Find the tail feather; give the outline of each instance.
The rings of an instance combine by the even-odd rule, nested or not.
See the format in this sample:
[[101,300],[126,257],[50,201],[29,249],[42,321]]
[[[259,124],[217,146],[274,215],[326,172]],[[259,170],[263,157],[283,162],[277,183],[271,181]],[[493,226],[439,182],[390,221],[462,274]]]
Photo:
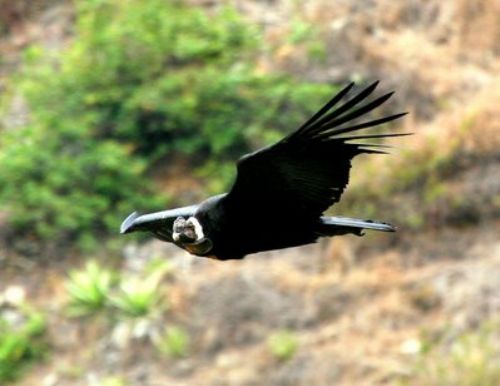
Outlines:
[[364,229],[375,230],[385,232],[395,232],[397,228],[387,223],[371,220],[366,220],[344,217],[321,217],[320,221],[319,234],[322,236],[331,236],[351,233],[361,235]]

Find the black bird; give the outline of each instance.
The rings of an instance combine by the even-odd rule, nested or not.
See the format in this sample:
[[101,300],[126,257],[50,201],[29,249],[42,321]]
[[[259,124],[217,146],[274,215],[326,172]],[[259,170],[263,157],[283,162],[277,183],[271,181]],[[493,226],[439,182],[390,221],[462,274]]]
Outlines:
[[355,84],[350,84],[344,88],[302,126],[275,144],[243,156],[237,163],[237,177],[229,192],[211,197],[197,205],[142,215],[134,212],[121,224],[121,234],[136,231],[148,231],[161,240],[171,242],[195,255],[223,260],[241,259],[247,254],[314,243],[318,238],[352,233],[361,236],[364,228],[393,233],[394,227],[386,223],[342,217],[325,217],[322,213],[339,200],[348,182],[351,161],[355,156],[365,153],[386,154],[381,149],[384,145],[351,141],[400,136],[408,134],[381,134],[343,135],[383,124],[401,117],[407,113],[401,113],[359,123],[357,119],[377,108],[390,98],[393,93],[389,93],[368,102],[367,98],[372,94],[379,82],[375,82],[350,98],[347,97]]

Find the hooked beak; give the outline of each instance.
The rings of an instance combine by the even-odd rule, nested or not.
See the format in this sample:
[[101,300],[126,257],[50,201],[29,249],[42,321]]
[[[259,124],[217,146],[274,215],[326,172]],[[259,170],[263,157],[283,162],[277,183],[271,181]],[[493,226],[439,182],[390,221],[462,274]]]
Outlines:
[[120,233],[125,234],[137,231],[147,231],[154,227],[156,223],[164,221],[167,213],[167,211],[158,212],[142,215],[137,212],[132,212],[122,223],[120,227]]
[[120,234],[123,234],[130,233],[136,229],[134,229],[135,221],[139,216],[138,212],[133,212],[123,221],[120,227]]

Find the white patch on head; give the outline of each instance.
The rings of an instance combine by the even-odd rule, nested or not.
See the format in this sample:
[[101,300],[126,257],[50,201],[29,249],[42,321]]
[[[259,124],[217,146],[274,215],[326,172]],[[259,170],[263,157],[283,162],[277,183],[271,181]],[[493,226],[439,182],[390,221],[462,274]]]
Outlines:
[[191,217],[186,221],[192,224],[193,224],[195,233],[198,241],[204,238],[205,237],[204,234],[203,229],[199,221],[194,217]]
[[174,241],[176,242],[179,241],[180,235],[178,232],[173,232],[172,236]]

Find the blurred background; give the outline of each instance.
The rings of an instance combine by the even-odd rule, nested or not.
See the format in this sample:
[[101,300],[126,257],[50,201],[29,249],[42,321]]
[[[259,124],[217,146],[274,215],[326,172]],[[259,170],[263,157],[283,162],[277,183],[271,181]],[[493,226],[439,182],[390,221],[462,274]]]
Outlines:
[[[333,0],[183,0],[0,0],[0,384],[22,385],[156,386],[163,385],[496,385],[500,383],[500,2],[496,0],[361,1]],[[246,152],[272,142],[297,127],[343,85],[353,80],[362,85],[380,78],[382,91],[397,90],[381,113],[409,111],[410,115],[387,129],[415,132],[413,137],[392,140],[392,155],[356,158],[350,184],[341,204],[329,211],[334,214],[380,219],[396,224],[400,232],[325,240],[312,246],[250,256],[242,261],[218,262],[192,257],[176,248],[147,237],[117,235],[120,222],[133,210],[146,212],[193,203],[227,188],[235,174],[234,161]]]

